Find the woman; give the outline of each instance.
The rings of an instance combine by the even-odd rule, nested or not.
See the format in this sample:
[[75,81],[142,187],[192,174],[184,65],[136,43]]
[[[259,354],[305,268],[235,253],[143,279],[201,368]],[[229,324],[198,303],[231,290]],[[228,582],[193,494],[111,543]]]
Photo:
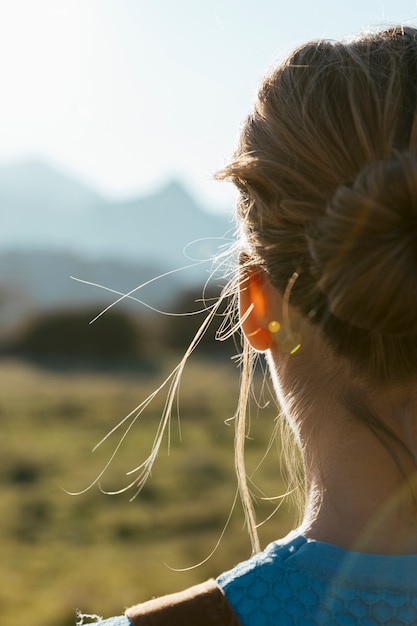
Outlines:
[[[234,181],[240,192],[237,209],[241,232],[240,303],[241,327],[245,336],[242,397],[246,397],[252,352],[265,352],[278,399],[299,443],[305,470],[305,504],[302,525],[285,538],[202,587],[129,609],[126,617],[115,618],[105,624],[231,623],[246,626],[281,624],[417,624],[417,29],[397,27],[375,33],[367,33],[350,42],[317,41],[301,47],[263,80],[254,109],[244,124],[236,154],[220,176]],[[240,477],[249,523],[254,523],[244,477]],[[242,408],[239,429],[244,427]]]

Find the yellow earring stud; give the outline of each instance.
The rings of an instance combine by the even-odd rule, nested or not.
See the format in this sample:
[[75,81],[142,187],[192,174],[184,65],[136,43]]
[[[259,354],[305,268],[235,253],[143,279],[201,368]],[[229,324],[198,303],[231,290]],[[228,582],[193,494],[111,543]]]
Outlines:
[[268,325],[268,330],[272,333],[276,333],[280,331],[281,326],[279,322],[275,320],[271,320]]

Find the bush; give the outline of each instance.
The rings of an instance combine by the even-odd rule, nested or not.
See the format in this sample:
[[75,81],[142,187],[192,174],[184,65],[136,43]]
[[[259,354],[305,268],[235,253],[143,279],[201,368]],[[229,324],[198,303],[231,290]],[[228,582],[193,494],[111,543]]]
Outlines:
[[89,322],[97,315],[96,311],[86,310],[61,311],[44,314],[31,322],[14,344],[13,351],[27,356],[87,359],[111,359],[130,358],[140,355],[145,349],[145,331],[128,314],[118,311],[109,311],[92,324]]

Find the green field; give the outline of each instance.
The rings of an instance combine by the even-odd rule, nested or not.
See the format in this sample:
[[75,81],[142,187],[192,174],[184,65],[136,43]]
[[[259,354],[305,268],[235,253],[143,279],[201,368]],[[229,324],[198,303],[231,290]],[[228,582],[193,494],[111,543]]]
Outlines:
[[[224,529],[236,492],[233,459],[233,423],[225,423],[234,413],[238,388],[236,365],[208,362],[193,358],[185,372],[180,395],[180,430],[176,412],[172,420],[170,450],[165,439],[150,479],[139,496],[130,503],[134,491],[111,496],[103,493],[97,485],[80,495],[68,495],[68,491],[83,491],[104,467],[118,440],[117,433],[92,454],[92,447],[159,384],[174,363],[166,363],[157,374],[125,371],[102,373],[46,370],[18,361],[0,361],[1,535],[0,550],[0,613],[4,624],[29,624],[33,626],[73,626],[76,610],[108,616],[122,612],[124,607],[163,593],[174,591],[214,576],[251,554],[240,505],[236,506],[219,548],[201,566],[194,567],[210,555]],[[129,483],[125,473],[139,464],[149,453],[166,397],[162,392],[136,423],[101,482],[102,490],[115,491]],[[273,431],[277,410],[273,405],[258,412],[255,404],[251,411],[252,435],[247,444],[248,467],[251,474],[262,459]],[[277,445],[273,446],[253,479],[266,496],[276,496],[284,492]],[[293,511],[286,501],[260,531],[263,545],[285,533],[293,523]],[[258,499],[258,520],[268,517],[278,502]]]

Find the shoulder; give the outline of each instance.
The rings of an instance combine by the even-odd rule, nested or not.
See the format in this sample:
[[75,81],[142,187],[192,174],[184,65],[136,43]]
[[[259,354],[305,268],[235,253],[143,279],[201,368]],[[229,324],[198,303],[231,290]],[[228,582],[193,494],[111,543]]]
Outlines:
[[232,585],[236,584],[246,586],[251,586],[257,581],[263,580],[266,582],[270,580],[276,581],[280,579],[279,573],[295,567],[298,561],[298,556],[307,542],[305,538],[299,535],[291,534],[282,540],[271,543],[264,551],[239,564],[231,570],[224,573],[218,577],[217,582],[225,591]]
[[310,557],[306,539],[301,536],[290,536],[283,540],[272,543],[265,550],[218,577],[217,582],[224,592],[237,614],[242,624],[256,623],[262,625],[275,623],[276,615],[296,617],[300,605],[315,601],[315,595],[310,599],[312,580],[314,576],[314,565],[308,562]]

